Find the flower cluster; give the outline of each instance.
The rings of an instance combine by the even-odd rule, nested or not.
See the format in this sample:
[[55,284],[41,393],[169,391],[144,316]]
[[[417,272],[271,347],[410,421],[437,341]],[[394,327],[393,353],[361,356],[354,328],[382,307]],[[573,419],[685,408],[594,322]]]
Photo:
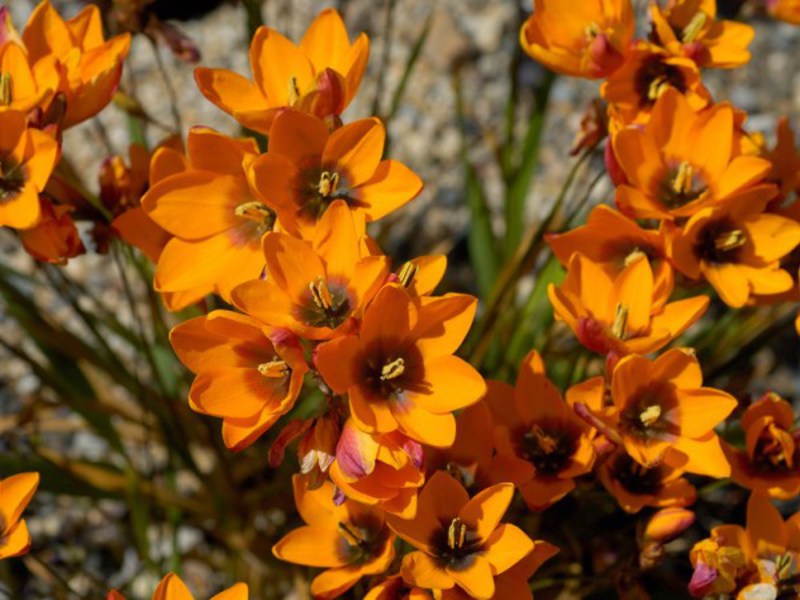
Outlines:
[[[352,40],[337,11],[322,10],[297,44],[269,26],[256,30],[250,48],[251,79],[223,69],[198,67],[194,79],[203,96],[238,122],[249,137],[233,137],[201,125],[150,148],[131,144],[128,161],[116,155],[102,163],[97,197],[83,188],[60,149],[63,131],[101,111],[116,92],[130,36],[104,39],[98,9],[92,6],[66,22],[43,0],[20,36],[0,9],[0,225],[15,229],[28,254],[58,264],[85,251],[74,220],[88,220],[94,249],[101,254],[118,242],[133,246],[153,263],[152,287],[179,320],[168,335],[174,353],[193,376],[187,399],[192,412],[221,420],[219,453],[240,452],[269,440],[268,463],[276,469],[291,445],[298,460],[291,482],[298,520],[271,548],[280,561],[321,569],[309,586],[313,598],[335,598],[358,589],[368,600],[533,598],[528,579],[560,549],[539,538],[538,513],[598,493],[627,524],[636,518],[636,564],[615,571],[618,590],[660,565],[669,543],[693,525],[700,478],[730,480],[751,491],[746,526],[719,525],[685,557],[695,568],[687,589],[697,597],[778,598],[798,591],[800,516],[784,520],[769,499],[790,500],[800,495],[800,437],[791,403],[770,391],[741,411],[729,392],[706,385],[698,354],[683,335],[700,326],[705,316],[799,301],[800,157],[788,119],[779,121],[774,147],[746,128],[746,112],[714,98],[703,82],[704,69],[733,69],[750,61],[751,26],[717,18],[716,0],[672,0],[650,3],[647,39],[636,39],[636,12],[631,0],[538,0],[520,32],[521,47],[534,59],[560,74],[599,80],[599,97],[586,117],[574,152],[588,156],[602,147],[614,203],[596,205],[582,226],[544,236],[553,261],[567,270],[541,286],[561,333],[585,368],[558,377],[546,345],[523,348],[507,371],[480,372],[461,349],[480,307],[471,294],[435,292],[447,269],[447,257],[435,254],[397,262],[383,252],[371,226],[419,196],[424,184],[409,166],[387,157],[387,130],[378,116],[348,121],[344,113],[360,88],[370,49],[365,33]],[[21,514],[38,484],[38,474],[24,473],[0,481],[0,559],[25,553],[31,540]],[[152,599],[193,599],[182,579],[170,572],[156,588]],[[798,20],[794,2],[770,2],[767,9],[779,19]],[[245,600],[249,589],[241,582],[213,598]],[[499,379],[514,370],[515,385]]]

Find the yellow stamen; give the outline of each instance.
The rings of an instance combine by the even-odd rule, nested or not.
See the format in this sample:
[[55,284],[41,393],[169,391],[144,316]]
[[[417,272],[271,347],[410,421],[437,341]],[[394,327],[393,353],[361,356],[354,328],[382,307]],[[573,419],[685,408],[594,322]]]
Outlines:
[[641,412],[639,416],[640,420],[644,426],[649,427],[655,424],[661,416],[662,410],[659,405],[651,405]]
[[463,547],[465,541],[467,530],[467,526],[458,518],[454,518],[451,522],[448,528],[448,547],[451,549],[459,549]]
[[592,21],[584,30],[584,35],[587,41],[591,42],[595,38],[601,33],[601,27],[596,23]]
[[324,311],[330,311],[333,306],[333,301],[326,282],[320,277],[316,281],[309,282],[309,288],[311,292],[312,298],[316,306]]
[[12,102],[12,78],[10,74],[6,73],[2,73],[0,76],[0,105],[5,106],[10,106]]
[[531,431],[539,446],[545,454],[550,454],[556,450],[557,446],[557,442],[550,436],[545,433],[540,426],[534,425]]
[[364,540],[345,523],[339,523],[338,528],[340,533],[351,546],[356,546],[362,543]]
[[293,107],[300,97],[301,93],[298,84],[297,78],[293,76],[289,79],[288,88],[288,104]]
[[697,12],[686,27],[684,28],[681,36],[681,40],[684,44],[694,42],[708,19],[708,15],[703,12]]
[[403,287],[408,288],[412,284],[415,277],[419,270],[419,267],[415,264],[409,261],[404,264],[401,268],[398,274],[398,278],[400,282]]
[[328,197],[336,192],[338,188],[340,178],[338,173],[325,171],[322,172],[318,186],[318,193],[323,197]]
[[237,217],[241,217],[261,223],[267,222],[273,218],[275,214],[264,204],[257,201],[252,201],[240,204],[234,209],[234,213]]
[[647,95],[648,99],[653,101],[657,100],[664,91],[670,86],[668,78],[664,75],[660,75],[651,82],[649,86]]
[[611,329],[611,334],[616,338],[621,340],[625,338],[627,331],[627,321],[629,309],[621,303],[618,303],[615,310],[615,317]]
[[395,379],[401,376],[405,370],[405,362],[403,358],[398,358],[393,361],[384,365],[381,370],[380,380],[387,381]]
[[680,194],[687,195],[691,193],[693,185],[694,169],[692,165],[686,161],[682,161],[680,164],[672,182],[672,188],[676,194]]
[[276,358],[272,360],[258,365],[257,369],[262,376],[269,378],[282,378],[290,372],[290,366],[284,361]]
[[637,247],[632,250],[624,259],[624,265],[625,267],[629,266],[635,262],[643,257],[647,257],[646,253]]
[[738,230],[732,230],[719,235],[714,240],[715,249],[722,251],[728,251],[742,246],[747,242],[747,238],[743,231],[736,229]]

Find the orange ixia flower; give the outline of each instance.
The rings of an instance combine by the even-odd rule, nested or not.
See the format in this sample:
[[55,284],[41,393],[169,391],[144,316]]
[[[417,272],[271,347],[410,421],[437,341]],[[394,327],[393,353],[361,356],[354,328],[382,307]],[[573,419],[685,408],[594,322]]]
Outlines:
[[[168,573],[159,583],[154,592],[151,600],[196,600],[180,577],[174,573]],[[230,588],[213,596],[210,600],[248,600],[248,586],[243,583],[238,583]],[[124,596],[115,590],[113,590],[108,593],[106,600],[125,600]]]
[[39,193],[43,191],[59,156],[59,145],[53,138],[42,131],[28,127],[25,115],[19,111],[6,110],[0,112],[0,192],[0,225],[21,229],[33,227],[38,223],[42,215],[40,206]]
[[195,69],[195,77],[198,87],[203,95],[246,127],[269,135],[274,118],[284,109],[292,108],[313,114],[332,125],[336,125],[339,116],[349,104],[358,89],[365,69],[369,51],[369,40],[363,32],[351,45],[343,20],[335,10],[328,9],[321,12],[308,29],[298,46],[273,29],[262,27],[254,34],[250,50],[250,63],[253,81],[227,70],[202,68]]
[[731,464],[733,481],[752,490],[768,494],[772,497],[787,500],[795,497],[800,491],[800,448],[795,437],[798,433],[794,425],[794,412],[790,403],[773,393],[768,393],[748,407],[741,419],[740,424],[745,433],[745,450],[739,450],[723,441],[723,447]]
[[[795,145],[795,135],[788,117],[783,116],[778,121],[776,128],[776,146],[770,149],[762,145],[760,149],[760,155],[772,163],[772,168],[767,178],[768,182],[776,184],[779,189],[779,193],[770,203],[770,208],[779,208],[789,200],[795,199],[796,192],[800,186],[800,154]],[[795,212],[800,205],[793,206]]]
[[722,525],[712,529],[710,537],[695,544],[689,555],[694,571],[689,586],[689,591],[694,597],[727,596],[738,592],[737,600],[749,600],[760,598],[796,597],[797,566],[800,561],[800,512],[785,521],[766,495],[754,492],[750,497],[747,504],[746,528],[736,525]]
[[29,472],[10,476],[0,481],[0,560],[7,558],[21,555],[27,553],[31,544],[31,540],[25,520],[21,519],[21,515],[32,498],[39,484],[39,473]]
[[249,177],[252,187],[260,196],[277,204],[282,224],[289,230],[297,229],[303,234],[312,229],[331,204],[337,200],[343,200],[354,212],[364,215],[367,222],[378,220],[411,200],[419,194],[423,186],[419,177],[397,160],[382,160],[386,135],[384,126],[377,118],[363,119],[347,124],[330,134],[323,121],[299,111],[286,110],[277,117],[270,133],[269,151],[257,159],[250,168]]
[[473,367],[453,354],[465,337],[475,315],[476,301],[472,296],[457,294],[434,297],[411,298],[400,286],[388,285],[382,289],[366,310],[359,333],[337,338],[317,347],[316,365],[327,383],[336,394],[348,393],[351,415],[359,428],[370,433],[388,433],[397,430],[419,442],[438,447],[449,447],[455,439],[455,419],[451,412],[475,403],[483,397],[486,387],[484,380]]
[[673,286],[673,269],[667,258],[666,237],[662,230],[643,229],[632,219],[606,205],[598,205],[591,212],[585,224],[565,233],[546,235],[546,240],[559,262],[566,267],[574,253],[581,253],[589,260],[602,266],[612,278],[616,278],[631,262],[642,256],[646,256],[650,262],[654,279],[654,295],[666,301]]
[[691,216],[699,209],[743,196],[754,199],[774,196],[774,186],[760,182],[771,172],[770,162],[757,156],[740,155],[735,142],[734,110],[727,104],[718,104],[698,114],[684,96],[673,90],[667,90],[655,103],[650,121],[643,127],[627,127],[612,136],[613,149],[618,164],[628,181],[617,188],[616,202],[622,211],[635,218],[671,219]]
[[791,253],[800,243],[800,224],[788,218],[763,212],[770,197],[753,198],[745,196],[719,206],[702,209],[689,219],[681,230],[675,229],[671,237],[670,254],[674,267],[693,279],[704,277],[714,288],[725,303],[734,308],[743,307],[753,295],[771,295],[786,292],[795,285],[792,275],[781,267],[781,260]]
[[248,185],[245,174],[247,166],[258,154],[258,147],[253,139],[232,139],[208,128],[192,128],[187,139],[188,168],[183,170],[176,151],[164,148],[154,156],[151,171],[152,186],[141,200],[142,208],[153,221],[173,236],[160,254],[155,275],[154,286],[159,292],[179,293],[190,299],[177,308],[183,308],[212,290],[229,300],[234,287],[241,283],[259,277],[263,269],[264,261],[261,245],[262,236],[274,228],[276,220],[273,204],[255,199]]
[[534,0],[534,12],[523,25],[520,32],[520,42],[523,48],[530,56],[556,72],[579,77],[594,78],[607,77],[622,64],[634,35],[634,13],[630,0]]
[[486,489],[471,498],[463,487],[447,473],[440,471],[433,475],[420,494],[417,516],[409,521],[389,516],[388,522],[393,531],[418,550],[404,556],[400,573],[407,582],[423,588],[438,590],[449,590],[457,586],[474,598],[489,599],[495,595],[495,577],[510,569],[533,551],[537,544],[513,524],[499,524],[513,497],[514,487],[509,483],[501,483]]
[[85,249],[71,215],[73,208],[67,205],[54,205],[43,197],[39,197],[41,217],[37,225],[29,229],[19,231],[20,239],[26,251],[34,258],[39,261],[62,265],[66,264],[68,259],[84,253]]
[[566,402],[546,375],[543,361],[535,350],[522,360],[515,388],[499,382],[491,382],[487,399],[495,414],[505,414],[505,423],[496,429],[496,442],[497,454],[492,463],[491,473],[496,481],[510,481],[517,485],[528,507],[534,510],[541,510],[564,497],[575,488],[574,478],[591,472],[595,459],[595,451],[592,441],[595,434],[593,428],[575,414],[571,405]]
[[717,4],[716,0],[669,0],[663,9],[658,3],[651,3],[652,41],[668,50],[674,55],[690,57],[700,67],[735,68],[750,61],[750,53],[747,49],[755,34],[753,28],[745,24],[727,20],[716,20]]
[[34,10],[23,32],[22,37],[33,72],[41,88],[45,87],[55,79],[58,83],[57,93],[62,95],[65,103],[64,112],[59,124],[64,128],[73,126],[95,115],[109,103],[117,89],[122,72],[122,67],[130,46],[130,35],[126,33],[106,41],[103,35],[101,14],[99,8],[93,5],[88,6],[72,19],[64,21],[48,0],[44,0]]
[[770,15],[775,18],[781,20],[794,24],[800,24],[800,0],[766,0],[765,4]]
[[385,524],[383,510],[363,505],[347,499],[337,505],[334,500],[335,489],[332,483],[326,482],[314,489],[308,488],[304,479],[296,474],[293,478],[294,497],[297,509],[305,524],[290,532],[274,545],[273,554],[281,560],[297,564],[328,569],[313,579],[310,592],[314,598],[323,599],[335,598],[354,586],[361,577],[384,573],[389,567],[395,556],[394,544],[395,536]]
[[199,413],[223,418],[222,434],[226,447],[235,450],[240,450],[250,445],[282,416],[292,408],[302,387],[304,376],[308,369],[301,348],[275,334],[262,323],[250,317],[229,311],[220,310],[179,324],[170,332],[170,341],[178,357],[196,376],[189,393],[190,407]]
[[336,457],[330,468],[330,477],[337,486],[348,498],[367,505],[378,505],[387,512],[406,518],[414,517],[417,509],[417,492],[426,480],[422,469],[423,455],[421,445],[398,432],[380,435],[372,435],[358,429],[349,419],[344,425],[336,449]]
[[647,467],[642,465],[620,448],[606,457],[598,468],[597,476],[608,492],[616,498],[620,506],[628,513],[637,513],[645,507],[663,508],[670,507],[682,507],[692,504],[696,497],[696,490],[684,476],[684,470],[682,466],[686,462],[673,454],[660,463]]
[[606,80],[601,87],[601,94],[610,104],[610,114],[616,122],[624,124],[644,123],[650,119],[651,112],[660,97],[668,90],[673,89],[685,97],[687,103],[693,110],[699,110],[708,105],[711,99],[708,90],[703,86],[697,66],[690,58],[673,56],[665,50],[646,42],[640,42],[628,54],[626,62]]
[[263,259],[266,263],[266,279],[255,279],[238,286],[233,293],[234,303],[243,311],[274,327],[286,328],[301,338],[312,340],[329,339],[351,331],[367,304],[386,280],[388,273],[388,257],[364,255],[363,222],[359,224],[343,202],[337,201],[324,216],[310,241],[301,240],[285,233],[273,232],[265,236],[263,243]]
[[633,353],[646,354],[662,348],[677,337],[702,316],[708,305],[708,296],[698,296],[667,303],[672,287],[656,289],[650,263],[644,255],[637,257],[620,271],[616,277],[611,277],[606,269],[576,252],[572,255],[566,277],[560,286],[549,284],[548,293],[557,319],[564,321],[572,330],[584,346],[596,353],[622,355]]
[[[669,454],[677,455],[687,462],[680,464],[687,471],[715,477],[726,477],[730,475],[730,466],[722,450],[719,439],[714,430],[737,406],[737,400],[725,392],[712,388],[702,387],[702,372],[693,351],[677,348],[668,351],[652,361],[638,355],[625,356],[617,364],[611,377],[611,398],[614,405],[595,414],[613,430],[631,458],[643,466],[648,467],[658,464]],[[594,388],[597,395],[602,396],[604,386],[603,377],[597,377],[584,384],[584,394],[591,394],[590,388]]]

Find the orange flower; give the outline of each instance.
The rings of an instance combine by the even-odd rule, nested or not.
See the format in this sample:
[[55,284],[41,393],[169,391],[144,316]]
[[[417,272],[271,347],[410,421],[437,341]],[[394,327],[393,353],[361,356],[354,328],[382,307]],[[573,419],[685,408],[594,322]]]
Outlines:
[[[798,576],[797,567],[800,556],[800,512],[785,521],[766,495],[754,492],[750,497],[747,504],[746,529],[736,525],[722,525],[712,529],[710,538],[698,542],[691,550],[690,557],[694,570],[689,586],[690,593],[696,597],[703,597],[732,594],[738,592],[737,599],[792,597],[796,595],[795,583]],[[763,592],[772,592],[764,595],[754,593],[759,589]]]
[[532,57],[554,71],[578,77],[595,78],[607,77],[622,64],[634,34],[634,15],[630,0],[534,0],[534,12],[523,25],[520,32],[520,42],[524,50]]
[[355,212],[365,216],[368,223],[379,219],[416,197],[422,189],[422,183],[418,176],[401,163],[394,160],[382,160],[385,142],[385,128],[377,118],[363,119],[346,125],[331,133],[321,120],[298,111],[286,110],[276,118],[270,133],[269,152],[259,157],[252,165],[249,176],[252,187],[264,199],[268,199],[277,204],[280,220],[289,230],[298,229],[305,236],[334,201],[342,200]]
[[383,511],[345,499],[340,505],[334,502],[335,489],[332,483],[326,482],[316,489],[309,489],[301,476],[293,476],[294,497],[298,512],[306,524],[290,532],[274,545],[273,554],[281,560],[297,564],[328,569],[312,580],[311,593],[314,598],[323,599],[335,598],[354,586],[362,576],[379,574],[386,571],[394,558],[394,535],[385,525]]
[[674,229],[671,235],[670,253],[674,267],[691,278],[704,277],[714,288],[725,303],[734,308],[743,307],[753,295],[772,295],[788,291],[794,284],[792,276],[781,268],[781,260],[792,252],[800,242],[800,224],[788,218],[763,212],[769,197],[754,198],[743,196],[718,207],[702,209],[689,219],[682,230]]
[[130,47],[130,34],[125,34],[104,40],[100,10],[94,5],[88,6],[72,19],[64,21],[48,0],[43,0],[33,12],[23,32],[22,37],[35,76],[41,87],[46,87],[54,79],[59,82],[57,92],[62,95],[67,106],[60,124],[64,129],[75,125],[95,115],[109,103],[118,86],[122,71],[122,66]]
[[[447,265],[447,258],[443,255],[431,255],[415,258],[405,263],[394,273],[390,275],[389,282],[401,284],[411,296],[426,296],[431,294],[441,281],[446,271]],[[381,254],[379,249],[372,253]]]
[[651,38],[653,42],[665,48],[675,55],[689,57],[700,67],[735,68],[750,61],[750,53],[747,49],[755,34],[753,28],[745,24],[727,20],[716,21],[716,0],[668,0],[666,7],[662,9],[658,4],[651,4],[652,33]]
[[[795,135],[788,117],[784,116],[779,119],[776,128],[776,146],[771,149],[761,146],[760,155],[771,162],[772,168],[766,180],[775,184],[779,187],[779,193],[770,203],[771,208],[781,207],[787,199],[792,199],[796,191],[800,186],[800,154],[795,146]],[[794,207],[795,211],[800,205]]]
[[343,428],[336,449],[336,458],[330,469],[331,479],[348,498],[367,505],[378,505],[387,512],[406,518],[414,517],[417,509],[417,490],[423,485],[425,478],[422,469],[422,446],[398,432],[380,435],[371,435],[360,430],[348,419]]
[[21,515],[32,498],[39,483],[39,473],[29,472],[10,476],[0,481],[0,560],[25,554],[30,549],[31,541],[25,520],[21,519]]
[[359,334],[336,338],[317,348],[316,365],[327,383],[336,394],[348,393],[351,414],[357,426],[368,433],[387,433],[397,430],[422,443],[439,447],[451,446],[455,438],[455,420],[451,412],[478,402],[485,392],[486,386],[478,372],[463,360],[452,355],[464,339],[474,316],[477,300],[467,295],[451,294],[440,297],[422,297],[413,299],[401,288],[390,285],[383,288],[366,310]]
[[684,472],[679,457],[672,455],[666,460],[649,467],[643,466],[622,449],[617,449],[605,458],[598,470],[597,475],[606,490],[616,498],[623,510],[629,513],[636,513],[646,506],[658,508],[687,506],[695,502],[696,490],[683,476]]
[[[181,164],[173,151],[154,157],[151,178],[155,182],[142,199],[141,205],[149,217],[174,237],[165,246],[159,258],[155,275],[154,287],[160,292],[181,293],[191,298],[181,308],[197,300],[198,296],[213,290],[229,301],[232,289],[241,283],[259,277],[265,264],[260,239],[275,226],[275,212],[272,204],[254,198],[248,186],[245,173],[247,166],[258,154],[257,144],[251,139],[236,140],[205,128],[192,128],[187,139],[188,168],[180,173]],[[156,165],[171,175],[163,177],[155,173]]]
[[788,500],[800,493],[800,453],[795,436],[794,413],[791,404],[775,394],[768,393],[747,408],[741,419],[741,426],[745,433],[745,450],[739,450],[723,441],[723,446],[732,468],[732,477],[737,483],[754,491],[765,493],[775,498]]
[[[194,597],[179,576],[174,573],[170,573],[162,579],[153,593],[152,600],[194,600]],[[213,596],[210,600],[248,600],[248,586],[243,583],[238,583],[228,589]],[[107,600],[125,600],[125,596],[114,590],[108,593]]]
[[19,231],[20,238],[26,251],[34,258],[40,261],[63,265],[67,263],[68,259],[84,253],[85,249],[71,215],[72,207],[65,205],[54,205],[44,198],[40,196],[40,207],[41,217],[39,223],[33,228]]
[[229,311],[218,310],[180,324],[171,331],[170,340],[178,357],[196,376],[189,393],[190,407],[199,413],[223,418],[223,438],[227,447],[234,450],[240,450],[250,445],[282,416],[292,408],[303,384],[304,376],[308,369],[301,349],[272,332],[262,323],[250,317]]
[[593,444],[594,430],[574,413],[573,409],[562,397],[546,375],[543,361],[535,350],[522,361],[515,389],[499,382],[491,382],[487,399],[495,414],[503,414],[506,420],[502,427],[495,428],[497,453],[492,463],[491,473],[495,481],[511,481],[518,486],[527,506],[533,510],[541,510],[564,497],[575,488],[574,478],[590,472],[596,458]]
[[401,574],[406,581],[419,587],[440,590],[449,590],[457,586],[473,598],[488,599],[495,595],[495,577],[505,572],[522,560],[535,549],[536,543],[513,524],[499,524],[513,497],[514,486],[507,482],[487,488],[470,499],[465,489],[447,473],[440,471],[433,475],[420,494],[417,515],[410,521],[388,516],[388,524],[396,534],[418,550],[403,557]]
[[616,202],[622,211],[635,218],[671,219],[691,216],[701,208],[744,196],[754,201],[763,196],[770,198],[775,194],[773,186],[759,183],[770,173],[770,162],[756,156],[740,155],[734,140],[734,111],[730,105],[718,104],[702,112],[696,112],[686,98],[674,90],[667,90],[655,103],[650,121],[643,127],[627,127],[612,136],[613,149],[618,163],[628,181],[617,188]]
[[[58,77],[54,76],[49,81],[42,77],[38,81],[30,65],[26,51],[22,45],[21,37],[0,45],[0,106],[7,107],[27,114],[36,108],[43,110],[47,108],[58,86]],[[4,6],[0,10],[7,11]]]
[[363,32],[352,45],[342,20],[336,10],[326,9],[319,14],[309,28],[298,46],[276,31],[266,27],[259,28],[253,38],[250,50],[250,64],[254,82],[228,70],[201,68],[196,69],[195,78],[199,89],[206,98],[248,128],[268,134],[276,116],[285,108],[295,108],[315,115],[334,125],[357,91],[364,72],[369,52],[369,40]]
[[615,278],[632,262],[643,255],[650,261],[654,279],[654,296],[666,301],[673,286],[673,270],[667,258],[666,238],[662,230],[643,229],[633,220],[605,205],[598,205],[593,209],[588,218],[586,224],[564,233],[547,235],[546,240],[558,260],[566,267],[574,253],[581,253],[590,261],[599,265],[605,269],[610,277]]
[[656,289],[649,261],[643,254],[625,266],[617,276],[612,278],[606,269],[576,252],[572,255],[566,277],[561,286],[549,285],[548,292],[557,319],[562,320],[569,326],[584,346],[593,351],[603,354],[649,353],[662,348],[682,333],[705,312],[709,299],[705,296],[697,296],[670,303],[666,303],[672,287]]
[[772,17],[794,24],[800,24],[800,0],[766,0],[767,10]]
[[26,118],[23,113],[11,110],[0,111],[0,192],[0,226],[7,226],[19,229],[31,228],[38,223],[41,217],[39,193],[43,191],[59,156],[59,148],[57,142],[50,136],[39,130],[27,127]]
[[[658,464],[668,453],[682,457],[681,467],[690,472],[716,477],[730,476],[730,466],[723,453],[714,428],[732,412],[737,404],[735,398],[718,389],[702,387],[702,373],[698,362],[692,351],[684,349],[671,349],[652,361],[637,355],[624,356],[617,364],[611,379],[611,397],[614,405],[598,414],[619,436],[622,444],[633,460],[646,467]],[[583,384],[585,393],[592,386],[602,391],[604,384],[601,376]]]
[[644,42],[641,42],[629,52],[625,63],[604,82],[601,88],[601,95],[611,104],[610,113],[613,118],[625,124],[646,122],[650,117],[651,111],[659,98],[669,89],[674,89],[685,97],[687,103],[694,110],[703,109],[710,101],[710,94],[702,84],[699,71],[694,62],[688,58],[672,56],[665,50]]
[[284,233],[273,232],[264,237],[263,254],[266,264],[266,278],[245,282],[233,291],[234,304],[245,312],[272,326],[288,329],[302,338],[312,340],[328,339],[346,333],[355,326],[355,319],[360,318],[366,305],[374,296],[388,276],[388,259],[383,256],[364,256],[363,237],[363,223],[359,226],[343,201],[337,201],[323,217],[309,242],[301,240]]

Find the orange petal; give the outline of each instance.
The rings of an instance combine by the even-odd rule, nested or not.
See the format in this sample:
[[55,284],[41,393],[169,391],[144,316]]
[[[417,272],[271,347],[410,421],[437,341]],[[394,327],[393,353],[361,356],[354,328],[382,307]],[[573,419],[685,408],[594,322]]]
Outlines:
[[375,221],[398,209],[416,197],[423,190],[423,182],[416,174],[403,164],[393,160],[385,160],[380,163],[370,178],[359,186],[356,191],[359,207],[363,206],[368,221]]
[[498,525],[513,498],[514,488],[513,484],[507,483],[501,483],[486,489],[474,496],[460,511],[459,518],[467,524],[470,530],[475,532],[478,539],[482,541],[487,540]]
[[503,524],[496,528],[486,540],[483,551],[492,568],[493,574],[497,575],[504,572],[519,562],[534,549],[534,543],[532,539],[516,526],[509,524]]
[[482,398],[486,392],[486,385],[481,375],[467,362],[455,356],[449,355],[425,361],[423,378],[418,389],[410,389],[405,392],[406,399],[427,411],[437,414],[448,413],[473,404]]
[[40,478],[37,472],[29,472],[12,475],[0,481],[0,514],[2,518],[0,522],[7,530],[17,523],[24,510],[32,498],[38,486]]
[[333,133],[325,146],[322,158],[323,167],[341,170],[346,175],[348,185],[352,187],[359,186],[369,180],[375,172],[382,158],[386,134],[382,123],[376,118],[357,120],[339,128]]
[[474,555],[468,566],[462,569],[458,569],[446,567],[447,573],[456,583],[460,587],[472,597],[481,600],[487,600],[493,597],[495,589],[494,580],[490,564],[484,556],[478,555]]
[[303,526],[291,531],[274,545],[272,551],[277,558],[292,563],[316,567],[341,567],[347,565],[347,560],[339,551],[342,539],[337,532],[336,525],[332,523],[329,527],[321,527]]
[[438,589],[445,590],[453,588],[455,584],[454,579],[441,567],[437,564],[433,558],[422,552],[412,552],[404,556],[401,567],[401,573],[404,580],[412,583],[417,586],[428,589]]

